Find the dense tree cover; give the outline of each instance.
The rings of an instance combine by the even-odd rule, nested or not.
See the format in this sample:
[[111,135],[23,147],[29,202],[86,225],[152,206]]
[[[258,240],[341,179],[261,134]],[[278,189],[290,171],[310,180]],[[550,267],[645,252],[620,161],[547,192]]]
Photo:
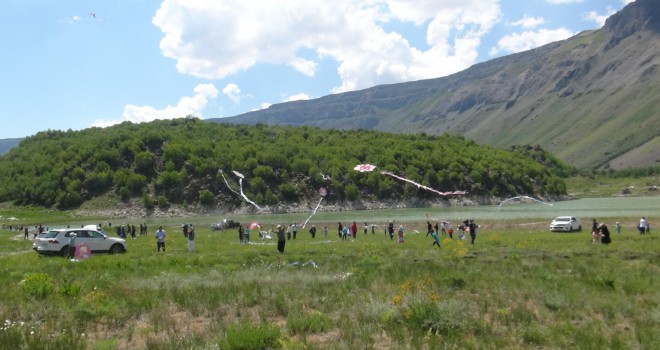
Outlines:
[[376,172],[362,173],[352,170],[356,164],[367,163],[442,191],[465,190],[472,195],[503,196],[524,195],[558,195],[566,192],[564,181],[555,172],[560,163],[543,164],[520,153],[481,145],[458,136],[403,135],[361,130],[324,130],[310,127],[254,126],[209,123],[193,118],[186,118],[141,124],[125,123],[104,129],[92,128],[80,131],[46,131],[27,138],[0,159],[0,201],[12,201],[19,205],[35,205],[65,209],[77,207],[85,201],[113,191],[123,199],[142,198],[145,207],[164,206],[175,203],[199,203],[203,205],[240,205],[242,200],[228,189],[222,173],[234,190],[238,188],[237,178],[231,170],[245,174],[244,189],[246,195],[262,205],[317,198],[320,187],[329,189],[327,199],[332,202],[362,198],[383,200],[388,199],[431,198],[437,195]]

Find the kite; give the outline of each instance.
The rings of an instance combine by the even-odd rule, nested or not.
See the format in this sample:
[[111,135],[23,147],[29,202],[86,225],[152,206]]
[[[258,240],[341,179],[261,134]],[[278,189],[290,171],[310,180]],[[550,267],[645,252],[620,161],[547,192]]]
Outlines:
[[[380,173],[412,184],[419,188],[427,190],[438,194],[442,196],[448,196],[455,195],[455,196],[468,194],[466,191],[459,191],[441,192],[432,188],[428,187],[406,178],[399,176],[387,171],[381,170]],[[354,170],[362,172],[369,172],[374,171],[377,167],[371,164],[360,164],[356,166],[355,165]]]
[[500,203],[498,207],[498,211],[499,211],[503,204],[504,204],[509,201],[516,200],[531,200],[531,201],[547,205],[552,206],[554,205],[551,203],[544,202],[535,198],[527,196],[517,196],[515,197],[509,198]]
[[317,205],[310,216],[305,221],[302,226],[304,229],[307,223],[316,212],[325,196],[327,195],[327,191],[325,188],[321,187],[319,190],[319,193],[321,197]]
[[240,193],[237,192],[232,189],[229,185],[226,179],[222,170],[221,170],[219,171],[225,182],[230,190],[236,194],[239,195],[245,199],[249,204],[253,205],[256,209],[260,211],[264,211],[264,208],[259,207],[256,203],[252,201],[245,195],[243,191],[242,182],[244,178],[244,175],[236,171],[232,171],[239,179]]

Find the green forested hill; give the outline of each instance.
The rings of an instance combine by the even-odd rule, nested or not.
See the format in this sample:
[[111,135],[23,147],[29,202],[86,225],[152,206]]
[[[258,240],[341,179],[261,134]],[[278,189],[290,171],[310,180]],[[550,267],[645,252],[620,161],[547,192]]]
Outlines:
[[194,118],[187,118],[143,124],[125,123],[104,129],[94,128],[78,131],[46,131],[25,139],[21,144],[0,158],[0,202],[12,201],[16,204],[63,208],[73,208],[97,196],[115,192],[124,200],[141,196],[146,207],[165,206],[175,203],[198,203],[210,206],[220,205],[234,207],[244,204],[241,198],[229,190],[219,172],[223,170],[233,189],[238,189],[237,177],[231,171],[237,171],[245,175],[244,188],[246,195],[261,205],[318,198],[319,187],[327,188],[329,203],[358,199],[382,200],[438,197],[433,193],[376,172],[362,173],[352,170],[356,164],[367,163],[442,191],[465,190],[471,195],[509,196],[518,194],[552,196],[565,194],[565,183],[556,174],[561,172],[561,164],[540,160],[555,159],[538,148],[528,148],[525,152],[503,150],[481,145],[459,136],[406,135],[364,130],[343,131],[334,129],[325,130],[311,127],[270,127],[263,125],[252,126],[208,123]]

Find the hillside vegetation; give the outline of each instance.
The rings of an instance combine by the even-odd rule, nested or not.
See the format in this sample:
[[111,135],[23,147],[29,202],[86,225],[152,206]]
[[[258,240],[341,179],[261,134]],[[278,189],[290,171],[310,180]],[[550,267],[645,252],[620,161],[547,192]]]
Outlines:
[[359,200],[400,201],[438,199],[438,195],[384,175],[379,172],[362,173],[352,170],[358,164],[367,163],[441,191],[465,190],[472,196],[509,196],[522,194],[551,197],[566,194],[565,182],[557,175],[565,171],[560,163],[543,161],[554,158],[540,148],[524,147],[514,152],[477,144],[460,136],[405,135],[363,130],[346,131],[321,129],[309,127],[278,127],[214,124],[191,118],[140,124],[125,123],[105,129],[93,128],[80,131],[46,131],[25,139],[21,144],[0,158],[0,202],[11,201],[18,205],[32,205],[64,209],[78,207],[84,202],[109,193],[115,193],[125,201],[141,197],[146,208],[163,207],[176,203],[235,208],[245,204],[227,185],[238,191],[238,179],[231,171],[238,171],[246,177],[243,184],[246,195],[261,205],[317,200],[320,187],[328,188],[328,203]]
[[660,0],[637,0],[609,18],[604,27],[598,30],[583,32],[569,39],[475,65],[461,72],[442,78],[379,86],[363,90],[327,96],[312,100],[279,104],[231,118],[215,119],[216,122],[280,125],[305,125],[326,128],[353,129],[360,128],[402,133],[458,134],[481,143],[504,148],[521,144],[538,144],[568,164],[583,169],[604,169],[643,168],[660,164],[660,149],[658,145],[660,114]]

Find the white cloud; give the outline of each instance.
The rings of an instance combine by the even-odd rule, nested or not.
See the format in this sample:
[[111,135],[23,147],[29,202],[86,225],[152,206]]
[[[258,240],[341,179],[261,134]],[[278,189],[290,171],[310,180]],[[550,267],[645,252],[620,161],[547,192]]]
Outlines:
[[597,13],[596,11],[591,11],[583,15],[584,19],[592,21],[596,23],[600,26],[602,27],[607,19],[617,11],[610,7],[608,7],[606,13],[602,15]]
[[[153,19],[153,23],[164,33],[160,46],[162,53],[176,61],[177,70],[182,73],[209,79],[221,79],[248,69],[260,63],[288,65],[305,76],[315,76],[320,58],[331,59],[338,63],[338,72],[341,83],[332,90],[338,92],[363,88],[375,85],[442,76],[467,68],[476,62],[481,39],[500,18],[499,0],[436,1],[432,0],[282,0],[260,1],[228,0],[217,2],[197,0],[164,0]],[[385,29],[388,22],[409,22],[426,30],[426,48],[415,48],[399,33]],[[303,58],[299,52],[308,53]]]
[[237,84],[231,83],[224,88],[223,87],[222,93],[227,96],[230,100],[237,104],[240,103],[240,102],[243,97],[241,95],[241,91]]
[[524,28],[532,28],[540,25],[545,23],[545,19],[542,17],[529,17],[525,15],[522,19],[518,20],[519,21],[512,22],[509,24],[516,26],[520,26]]
[[193,115],[201,118],[203,109],[207,106],[209,99],[215,99],[220,91],[212,84],[199,84],[194,89],[194,96],[190,97],[182,97],[175,106],[168,106],[162,109],[157,109],[150,106],[144,106],[126,105],[121,120],[97,120],[90,126],[97,127],[105,127],[121,123],[121,122],[128,121],[136,123],[149,122],[160,119],[169,119],[182,118],[189,115]]
[[505,36],[498,41],[497,47],[492,48],[490,54],[494,56],[503,52],[507,54],[519,52],[531,49],[553,42],[568,38],[574,35],[575,33],[563,27],[561,28],[552,30],[544,29],[536,31],[527,31],[520,33],[515,33]]
[[297,101],[302,100],[308,100],[310,99],[309,95],[308,95],[304,93],[298,93],[300,94],[295,94],[288,97],[283,101],[286,102]]
[[549,3],[554,4],[563,4],[576,3],[580,3],[584,1],[582,0],[545,0]]
[[621,2],[623,5],[627,5],[635,1],[636,0],[621,0]]

